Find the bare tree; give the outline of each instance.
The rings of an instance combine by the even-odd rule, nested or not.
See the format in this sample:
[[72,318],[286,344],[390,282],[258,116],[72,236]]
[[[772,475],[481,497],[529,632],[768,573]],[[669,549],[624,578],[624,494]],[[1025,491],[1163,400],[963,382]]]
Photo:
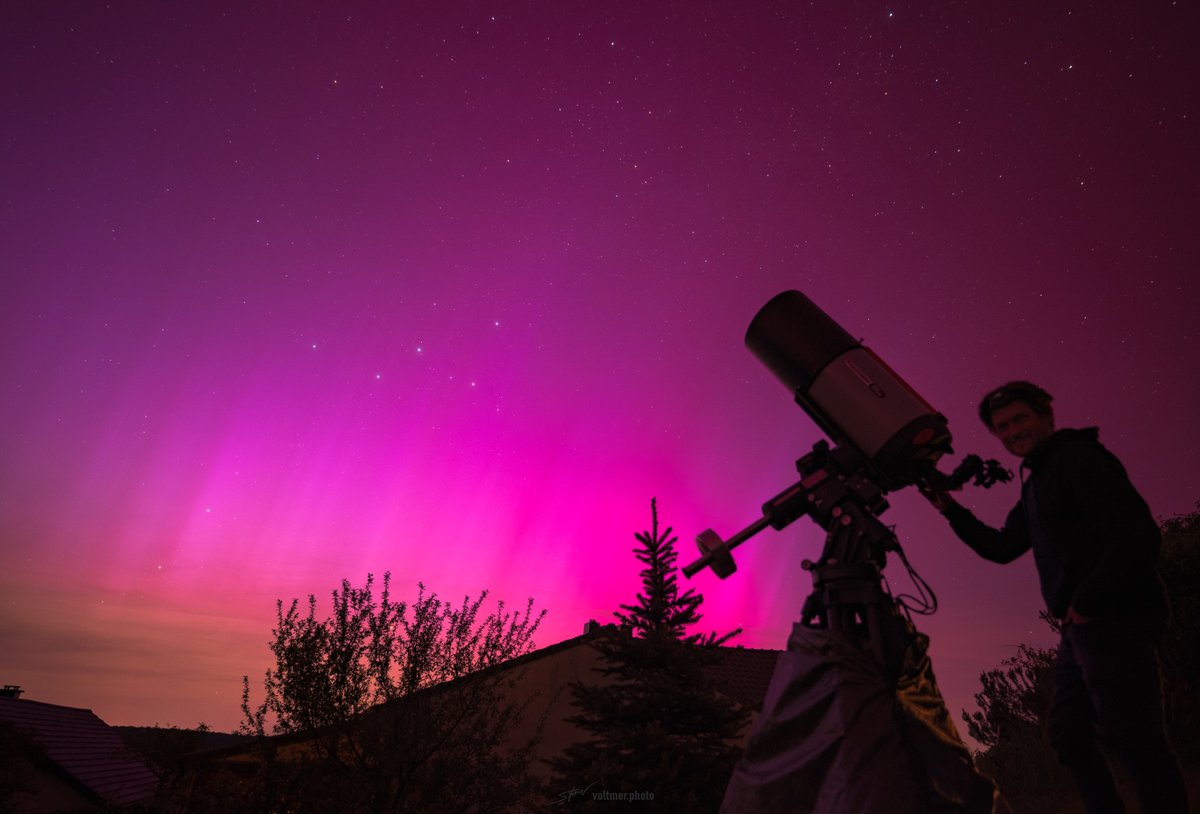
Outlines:
[[[263,782],[258,791],[263,807],[284,806],[293,811],[503,811],[511,809],[532,786],[527,771],[537,733],[515,742],[510,734],[528,711],[529,694],[514,692],[520,671],[491,669],[529,652],[545,611],[535,612],[530,598],[523,610],[508,610],[502,601],[485,614],[486,591],[455,606],[420,586],[418,597],[411,603],[392,600],[388,573],[377,596],[372,575],[360,589],[346,580],[332,592],[332,613],[323,619],[311,594],[304,614],[298,600],[277,603],[277,621],[271,645],[276,664],[265,672],[263,701],[252,704],[249,678],[244,676],[242,732],[259,736],[263,749]],[[268,732],[286,737],[268,740]]]

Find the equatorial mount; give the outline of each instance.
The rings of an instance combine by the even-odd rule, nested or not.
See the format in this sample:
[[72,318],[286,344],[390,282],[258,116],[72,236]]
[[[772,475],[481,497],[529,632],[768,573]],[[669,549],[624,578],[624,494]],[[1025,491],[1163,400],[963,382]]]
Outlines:
[[[849,507],[867,511],[872,518],[889,507],[879,487],[859,472],[863,463],[861,457],[852,449],[840,447],[831,450],[827,441],[816,442],[810,453],[797,461],[797,468],[801,475],[801,480],[762,505],[762,517],[724,542],[711,528],[698,535],[696,541],[702,556],[682,569],[688,579],[707,566],[720,578],[725,579],[737,570],[730,551],[768,527],[781,530],[802,516],[808,515],[828,532],[839,524],[845,524],[851,516]],[[880,546],[878,539],[867,543],[861,538],[850,546],[856,558],[874,561],[882,568],[886,548]]]

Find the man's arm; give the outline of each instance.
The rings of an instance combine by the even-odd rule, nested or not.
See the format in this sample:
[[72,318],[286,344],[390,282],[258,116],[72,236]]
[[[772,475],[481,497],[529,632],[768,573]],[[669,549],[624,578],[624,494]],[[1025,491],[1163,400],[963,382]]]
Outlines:
[[953,499],[947,492],[936,490],[922,490],[922,494],[949,520],[952,529],[958,537],[982,557],[991,561],[1004,564],[1014,560],[1031,548],[1023,507],[1020,503],[1010,512],[1003,527],[999,529],[992,528],[981,521],[969,510]]

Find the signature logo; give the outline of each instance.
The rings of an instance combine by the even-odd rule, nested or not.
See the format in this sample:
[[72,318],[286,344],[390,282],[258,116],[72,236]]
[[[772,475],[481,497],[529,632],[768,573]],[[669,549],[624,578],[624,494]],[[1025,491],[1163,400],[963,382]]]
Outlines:
[[578,788],[570,789],[559,793],[559,799],[551,805],[560,805],[569,802],[578,797],[583,797],[591,787],[595,785],[595,781],[582,789]]

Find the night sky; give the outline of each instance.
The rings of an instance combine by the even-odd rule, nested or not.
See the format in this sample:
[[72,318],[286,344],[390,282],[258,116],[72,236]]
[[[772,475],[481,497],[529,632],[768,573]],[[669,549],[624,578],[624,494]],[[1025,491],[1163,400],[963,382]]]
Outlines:
[[[24,685],[27,698],[91,708],[111,723],[236,726],[243,673],[257,680],[268,661],[275,602],[391,570],[397,593],[414,596],[418,579],[447,599],[486,588],[513,605],[531,596],[550,612],[537,643],[555,644],[635,596],[634,532],[647,528],[652,496],[690,560],[694,535],[710,526],[726,537],[758,517],[760,504],[795,481],[794,464],[822,435],[742,343],[749,320],[777,292],[798,288],[873,349],[951,421],[957,454],[1006,455],[974,417],[980,395],[1009,378],[1032,378],[1054,393],[1060,427],[1097,425],[1160,519],[1190,510],[1200,495],[1198,396],[1200,16],[1195,3],[630,3],[170,3],[7,3],[0,26],[0,682]],[[887,520],[942,602],[938,615],[921,620],[951,712],[970,705],[979,677],[1022,642],[1049,643],[1030,557],[1003,568],[972,555],[912,488],[893,494]],[[804,520],[742,546],[734,577],[697,576],[709,628],[744,627],[743,645],[781,649],[811,582],[799,563],[819,554],[823,533]],[[997,524],[1018,495],[1012,484],[962,498]],[[886,572],[898,590],[908,585],[895,561]]]

